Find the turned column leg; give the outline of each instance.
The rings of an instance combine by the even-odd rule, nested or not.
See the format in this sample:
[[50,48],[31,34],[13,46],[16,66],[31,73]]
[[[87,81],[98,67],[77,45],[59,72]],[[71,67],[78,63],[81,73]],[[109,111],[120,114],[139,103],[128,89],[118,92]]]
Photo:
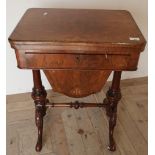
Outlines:
[[121,99],[120,84],[121,75],[121,71],[114,71],[114,72],[113,78],[112,85],[109,89],[106,95],[106,99],[103,101],[107,103],[106,112],[107,116],[109,116],[109,144],[108,148],[110,151],[114,151],[116,150],[116,146],[113,135],[114,131],[114,127],[116,126],[117,114],[117,105],[120,99]]
[[41,151],[42,147],[42,141],[43,125],[43,115],[44,117],[46,113],[46,109],[45,105],[47,100],[46,98],[47,94],[45,90],[43,84],[42,86],[40,71],[38,70],[33,70],[33,78],[34,86],[32,92],[32,97],[34,101],[35,105],[35,119],[36,125],[38,129],[38,138],[36,146],[36,148],[35,148],[37,152]]

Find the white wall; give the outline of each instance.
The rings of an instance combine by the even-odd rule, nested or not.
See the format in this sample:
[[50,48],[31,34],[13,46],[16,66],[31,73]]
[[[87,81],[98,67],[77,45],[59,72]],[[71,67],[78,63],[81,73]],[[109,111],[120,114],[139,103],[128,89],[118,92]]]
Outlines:
[[[104,9],[118,9],[129,10],[133,16],[139,27],[147,40],[147,0],[92,0],[77,0],[79,1],[73,0],[7,0],[7,38],[8,38],[10,34],[20,19],[21,17],[28,8],[38,7],[43,8],[45,7],[50,8],[73,8]],[[7,80],[6,78],[7,86],[7,94],[13,94],[18,93],[27,92],[31,91],[32,87],[32,81],[31,70],[21,70],[16,67],[17,66],[16,61],[14,50],[10,48],[8,41],[7,42],[7,49],[6,53],[7,59],[7,65],[6,63],[7,69]],[[124,72],[122,76],[122,78],[130,78],[147,76],[147,70],[148,58],[147,47],[144,52],[141,55],[139,63],[138,70],[134,72]],[[44,75],[42,77],[44,86],[49,90],[50,86]],[[111,77],[108,79],[111,80]]]

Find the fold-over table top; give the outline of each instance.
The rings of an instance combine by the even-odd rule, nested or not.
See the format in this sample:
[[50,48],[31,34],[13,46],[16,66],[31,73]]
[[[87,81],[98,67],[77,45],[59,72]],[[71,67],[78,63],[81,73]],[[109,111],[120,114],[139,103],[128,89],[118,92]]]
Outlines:
[[88,46],[86,45],[97,46],[104,46],[109,47],[113,46],[117,47],[127,47],[134,48],[140,51],[142,51],[145,45],[145,40],[143,36],[131,15],[128,11],[122,10],[102,10],[80,9],[63,9],[41,8],[33,8],[27,10],[9,38],[9,41],[13,44],[34,45],[43,44],[66,45],[81,45]]

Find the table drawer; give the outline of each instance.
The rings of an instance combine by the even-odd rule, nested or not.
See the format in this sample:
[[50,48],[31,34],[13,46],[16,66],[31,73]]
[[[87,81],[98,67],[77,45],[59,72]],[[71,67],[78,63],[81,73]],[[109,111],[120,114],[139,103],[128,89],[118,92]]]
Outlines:
[[[135,63],[131,59],[131,56],[129,55],[108,54],[106,55],[82,54],[61,54],[41,53],[25,53],[23,56],[23,61],[18,64],[20,64],[19,67],[22,68],[32,68],[55,69],[77,69],[75,68],[82,69],[127,69],[131,67],[136,67],[134,66],[138,63]],[[130,62],[132,61],[132,64]],[[132,65],[133,63],[134,63],[134,65]]]

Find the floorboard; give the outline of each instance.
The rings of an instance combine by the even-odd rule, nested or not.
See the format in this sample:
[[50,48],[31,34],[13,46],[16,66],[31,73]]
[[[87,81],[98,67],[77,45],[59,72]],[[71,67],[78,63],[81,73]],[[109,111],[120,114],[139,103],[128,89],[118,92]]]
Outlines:
[[[37,130],[34,121],[34,107],[33,102],[31,98],[31,93],[25,93],[21,94],[9,95],[6,97],[7,101],[7,155],[147,155],[147,145],[148,141],[147,132],[148,113],[147,88],[147,77],[143,78],[138,78],[127,80],[121,80],[121,86],[122,98],[118,106],[118,114],[117,125],[114,133],[115,139],[117,143],[117,151],[113,153],[107,150],[108,140],[108,119],[105,113],[105,110],[101,108],[85,108],[77,110],[68,108],[56,108],[47,110],[47,114],[44,118],[43,150],[39,153],[36,153],[34,148],[36,143],[37,135]],[[111,83],[112,82],[108,82],[102,90],[98,93],[82,98],[77,99],[85,102],[102,102],[105,96],[107,90]],[[53,92],[50,90],[48,90],[48,98],[54,102],[66,102],[75,101],[75,98],[70,98],[61,94]]]

